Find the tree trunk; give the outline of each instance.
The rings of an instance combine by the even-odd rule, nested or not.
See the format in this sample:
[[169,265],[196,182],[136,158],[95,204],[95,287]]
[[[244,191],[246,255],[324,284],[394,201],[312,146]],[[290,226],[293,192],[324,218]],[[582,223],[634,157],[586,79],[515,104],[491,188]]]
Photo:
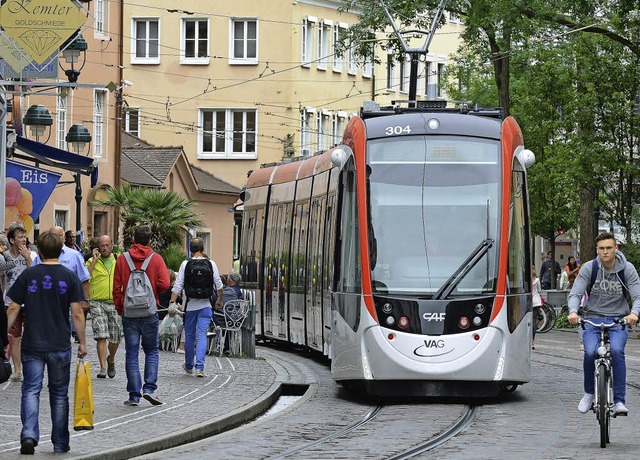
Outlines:
[[581,263],[591,260],[595,257],[595,246],[594,242],[596,237],[596,228],[597,223],[594,218],[594,191],[588,187],[583,186],[580,191],[580,233],[579,237],[580,247],[579,256]]

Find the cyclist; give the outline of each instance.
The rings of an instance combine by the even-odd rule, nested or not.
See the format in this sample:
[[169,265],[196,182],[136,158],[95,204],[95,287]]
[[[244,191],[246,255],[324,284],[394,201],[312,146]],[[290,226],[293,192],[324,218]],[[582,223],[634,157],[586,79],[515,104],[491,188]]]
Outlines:
[[[640,313],[640,279],[634,266],[618,251],[613,233],[605,232],[596,237],[597,258],[582,265],[569,296],[569,312],[568,321],[572,324],[579,324],[578,308],[584,293],[590,291],[587,301],[583,308],[584,317],[595,323],[610,322],[614,319],[623,317],[631,327],[637,323]],[[617,323],[609,332],[613,371],[614,410],[617,415],[625,415],[629,412],[625,405],[626,381],[626,369],[624,349],[627,341],[627,330]],[[582,413],[587,413],[591,408],[594,398],[594,385],[595,361],[599,339],[598,329],[586,323],[583,340],[584,344],[584,386],[585,394],[579,403],[578,410]],[[628,311],[631,303],[631,312]]]

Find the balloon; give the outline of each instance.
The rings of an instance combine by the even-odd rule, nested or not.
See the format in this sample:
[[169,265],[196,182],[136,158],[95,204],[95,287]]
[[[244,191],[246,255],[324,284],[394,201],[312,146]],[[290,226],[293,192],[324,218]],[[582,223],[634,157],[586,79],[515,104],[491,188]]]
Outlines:
[[33,202],[32,204],[33,199],[32,195],[30,191],[22,187],[22,198],[16,205],[21,214],[25,214],[26,215],[30,214],[33,210]]
[[22,196],[22,189],[20,183],[16,179],[11,177],[6,178],[5,192],[6,196],[5,201],[5,206],[14,206],[21,200]]

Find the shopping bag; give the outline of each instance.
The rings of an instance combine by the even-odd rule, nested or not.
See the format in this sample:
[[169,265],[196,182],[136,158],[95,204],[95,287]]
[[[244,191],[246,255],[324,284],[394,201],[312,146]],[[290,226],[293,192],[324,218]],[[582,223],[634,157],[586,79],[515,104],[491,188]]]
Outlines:
[[86,430],[90,430],[94,429],[93,420],[94,404],[93,400],[90,367],[90,362],[79,359],[77,365],[74,395],[74,431]]

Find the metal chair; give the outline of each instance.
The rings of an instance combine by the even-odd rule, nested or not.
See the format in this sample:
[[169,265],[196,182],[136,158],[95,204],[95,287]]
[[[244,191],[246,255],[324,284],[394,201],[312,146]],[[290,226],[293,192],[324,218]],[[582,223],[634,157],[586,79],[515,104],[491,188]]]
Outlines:
[[218,351],[218,355],[222,356],[226,339],[229,332],[233,333],[229,342],[229,347],[233,356],[242,354],[242,345],[241,341],[236,333],[239,332],[249,312],[250,304],[248,300],[239,299],[226,302],[221,310],[214,309],[214,317],[218,317],[220,321],[223,325],[215,324],[212,319],[213,330],[207,334],[208,340],[208,354],[211,354],[216,348]]

